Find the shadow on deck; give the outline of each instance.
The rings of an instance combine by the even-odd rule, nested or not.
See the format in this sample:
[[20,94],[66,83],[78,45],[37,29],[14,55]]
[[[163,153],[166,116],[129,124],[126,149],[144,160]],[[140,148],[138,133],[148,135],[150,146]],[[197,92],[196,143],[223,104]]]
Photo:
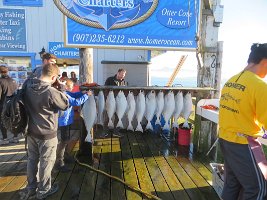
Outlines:
[[[104,171],[107,173],[120,178],[132,185],[140,188],[146,192],[155,195],[161,199],[168,200],[176,199],[183,200],[189,199],[196,200],[215,200],[219,198],[214,190],[211,186],[212,173],[210,167],[194,158],[188,148],[169,144],[163,139],[157,135],[136,133],[124,133],[124,137],[120,138],[114,138],[96,139],[93,150],[94,152],[94,168]],[[146,196],[132,190],[120,183],[77,164],[71,164],[72,171],[68,173],[62,173],[57,171],[53,171],[54,181],[58,182],[60,186],[60,190],[55,194],[47,199],[56,200],[60,199],[65,200],[71,199],[88,200],[92,199],[97,200],[122,200],[127,199],[131,200],[148,199]],[[26,177],[26,172],[27,158],[24,149],[24,142],[22,141],[17,145],[0,146],[0,199],[7,200],[12,199],[19,199],[18,190],[22,188],[27,184]],[[78,150],[78,142],[73,149],[73,153]]]

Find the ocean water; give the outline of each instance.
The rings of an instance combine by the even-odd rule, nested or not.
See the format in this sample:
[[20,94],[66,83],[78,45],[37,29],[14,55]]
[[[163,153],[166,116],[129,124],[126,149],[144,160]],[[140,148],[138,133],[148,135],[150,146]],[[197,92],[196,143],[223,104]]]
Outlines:
[[[174,80],[172,85],[174,86],[181,87],[197,87],[197,77],[185,77],[181,78],[177,78]],[[153,77],[151,77],[151,86],[166,86],[167,82],[168,82],[169,78]],[[221,82],[221,89],[227,80],[228,79],[226,79],[222,79]]]
[[[179,87],[197,87],[197,78],[195,77],[186,77],[182,78],[177,78],[174,80],[172,85]],[[169,78],[153,77],[151,77],[151,86],[166,86],[167,82],[168,82]]]

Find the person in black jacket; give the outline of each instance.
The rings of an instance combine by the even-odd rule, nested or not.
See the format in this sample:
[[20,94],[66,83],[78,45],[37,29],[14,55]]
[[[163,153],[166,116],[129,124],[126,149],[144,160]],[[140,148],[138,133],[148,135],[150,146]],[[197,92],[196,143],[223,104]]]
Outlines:
[[[1,78],[0,79],[0,114],[2,113],[3,107],[7,96],[11,96],[17,89],[18,88],[17,84],[15,80],[8,76],[8,69],[6,66],[2,65],[0,67]],[[0,140],[0,145],[8,144],[9,142],[7,138],[7,130],[3,125],[1,119],[0,126],[0,127],[3,138],[4,139]],[[13,137],[16,139],[17,137],[17,135]],[[17,142],[19,141],[17,140],[16,140]]]
[[[105,86],[127,86],[127,82],[124,79],[126,74],[126,70],[122,68],[120,68],[115,76],[112,76],[106,79],[105,84]],[[106,112],[104,117],[105,119],[104,123],[104,127],[105,127],[103,131],[100,135],[101,138],[104,138],[108,136],[107,126],[108,122],[108,118]],[[118,128],[114,128],[112,135],[116,137],[122,137],[124,136],[120,133]],[[118,118],[116,113],[115,112],[114,124],[117,124],[118,122]]]
[[[58,184],[52,184],[51,172],[56,160],[56,153],[58,141],[57,137],[58,121],[58,114],[60,110],[66,110],[69,105],[67,96],[62,92],[51,86],[57,79],[60,72],[58,66],[52,63],[43,65],[41,77],[39,79],[35,78],[26,80],[23,86],[25,89],[25,106],[28,112],[29,118],[27,134],[28,151],[27,174],[27,180],[28,184],[26,190],[21,192],[21,199],[27,199],[35,195],[37,199],[44,199],[48,196],[58,191]],[[37,180],[37,171],[39,171],[38,176],[38,183]]]
[[120,68],[115,76],[112,76],[106,79],[105,84],[107,86],[127,86],[127,82],[124,79],[126,74],[126,70],[122,68]]

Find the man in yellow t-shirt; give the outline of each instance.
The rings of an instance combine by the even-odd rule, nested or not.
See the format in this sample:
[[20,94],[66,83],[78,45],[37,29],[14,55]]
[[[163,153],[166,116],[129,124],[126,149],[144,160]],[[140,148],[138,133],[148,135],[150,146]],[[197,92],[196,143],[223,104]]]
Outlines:
[[220,101],[219,124],[219,142],[224,157],[225,171],[224,187],[222,197],[224,200],[249,199],[261,200],[266,199],[266,181],[260,169],[257,164],[256,158],[247,139],[261,137],[263,134],[262,129],[267,128],[267,111],[266,107],[267,95],[267,84],[263,79],[267,74],[267,43],[264,44],[253,44],[251,47],[251,51],[248,60],[248,64],[244,69],[244,70],[231,78],[226,82],[222,90]]

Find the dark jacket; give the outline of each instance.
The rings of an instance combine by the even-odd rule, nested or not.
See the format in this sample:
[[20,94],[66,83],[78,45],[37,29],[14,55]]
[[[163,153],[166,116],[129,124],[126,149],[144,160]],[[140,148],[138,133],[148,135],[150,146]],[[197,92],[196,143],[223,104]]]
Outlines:
[[116,74],[115,76],[112,76],[106,79],[105,84],[106,86],[110,85],[111,86],[127,86],[127,82],[123,79],[124,80],[119,80],[116,78]]
[[58,120],[58,114],[59,110],[66,110],[68,107],[68,99],[66,95],[52,87],[50,83],[44,82],[38,79],[27,79],[23,87],[25,87],[26,91],[25,98],[25,105],[29,115],[28,134],[39,139],[51,139],[57,136]]
[[68,97],[69,102],[69,106],[67,110],[65,111],[59,112],[59,116],[58,123],[59,126],[66,126],[72,124],[74,120],[74,111],[73,106],[79,106],[83,104],[88,98],[87,92],[86,94],[84,94],[81,92],[74,92],[76,93],[69,92],[67,91],[66,93]]
[[11,96],[17,89],[17,85],[16,81],[8,76],[2,76],[0,79],[0,110],[2,110],[3,106],[3,105],[5,101],[6,96]]

